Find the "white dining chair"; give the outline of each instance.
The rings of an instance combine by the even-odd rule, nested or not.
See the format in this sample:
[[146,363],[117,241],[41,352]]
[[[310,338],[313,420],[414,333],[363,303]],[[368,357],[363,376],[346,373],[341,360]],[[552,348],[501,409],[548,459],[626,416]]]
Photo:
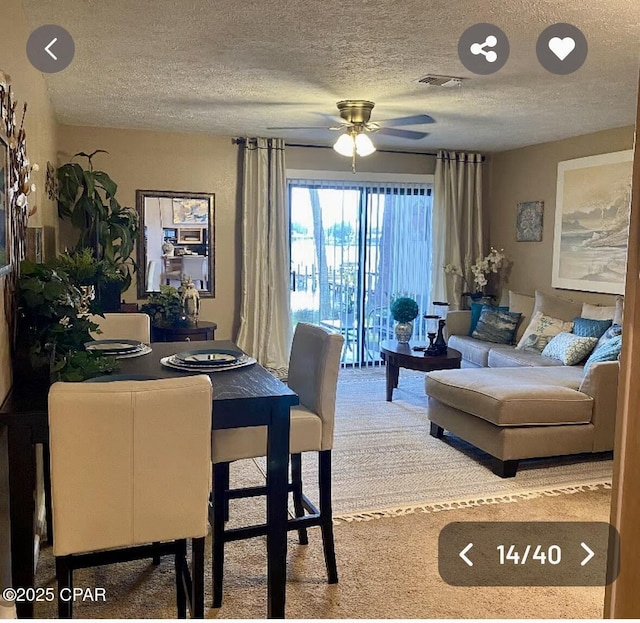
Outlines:
[[148,292],[153,292],[159,290],[159,285],[158,274],[159,264],[158,260],[150,260],[147,265],[147,272],[146,279],[147,277],[146,290]]
[[189,276],[196,286],[196,281],[200,284],[199,289],[203,290],[207,289],[207,258],[200,256],[195,257],[186,255],[182,257],[182,277]]
[[[53,521],[55,534],[53,548],[59,592],[73,586],[73,569],[123,562],[148,557],[159,563],[159,555],[173,553],[175,557],[177,610],[180,618],[186,617],[187,598],[192,618],[204,617],[204,541],[208,531],[208,498],[210,494],[212,386],[208,375],[146,381],[119,381],[95,383],[54,383],[49,392],[49,435]],[[72,601],[58,600],[59,618],[71,618]],[[190,574],[186,558],[186,541],[189,537],[192,541],[192,570]],[[191,587],[189,596],[184,587]]]
[[102,333],[92,332],[91,335],[95,340],[106,339],[122,339],[135,340],[149,345],[151,339],[150,316],[145,313],[115,313],[104,313],[104,317],[100,315],[92,315],[88,318],[97,325]]
[[[296,519],[289,520],[288,530],[298,530],[300,544],[308,544],[307,527],[320,526],[329,583],[338,583],[338,578],[333,533],[331,497],[331,450],[333,446],[336,394],[341,352],[344,340],[342,335],[314,325],[299,323],[296,327],[290,355],[288,385],[299,395],[300,405],[290,409],[290,448],[292,481],[289,488],[292,492]],[[223,525],[229,514],[229,499],[266,494],[266,486],[231,490],[229,483],[229,465],[232,461],[266,456],[267,446],[266,426],[246,428],[212,430],[213,490],[211,521],[213,530],[213,607],[221,607],[222,601],[224,555],[224,542],[239,539],[241,528],[228,535]],[[302,492],[302,452],[319,452],[319,509]],[[249,537],[266,533],[266,526],[246,528]]]
[[162,282],[167,285],[171,285],[171,281],[176,281],[180,286],[182,271],[182,256],[163,256],[163,265]]

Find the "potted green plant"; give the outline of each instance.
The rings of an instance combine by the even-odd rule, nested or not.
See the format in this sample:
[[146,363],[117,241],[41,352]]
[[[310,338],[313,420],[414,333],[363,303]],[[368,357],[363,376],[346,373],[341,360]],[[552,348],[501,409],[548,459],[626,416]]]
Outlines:
[[416,301],[408,297],[398,297],[393,300],[390,306],[390,311],[393,318],[396,321],[395,332],[396,337],[399,343],[408,343],[413,333],[413,321],[418,315],[419,310]]
[[17,290],[18,300],[16,347],[14,362],[16,384],[47,383],[53,380],[78,381],[116,369],[116,363],[113,359],[85,351],[84,344],[92,340],[91,333],[99,327],[85,315],[78,313],[82,293],[65,272],[50,264],[37,264],[25,259],[21,264]]
[[123,280],[123,276],[112,264],[105,260],[98,260],[95,256],[93,250],[87,247],[77,251],[66,251],[56,258],[54,265],[68,276],[73,284],[79,287],[83,294],[79,310],[82,313],[90,312],[97,313],[104,311],[96,297],[96,293],[107,284],[114,282],[118,283]]
[[148,302],[141,306],[141,311],[148,314],[151,318],[152,326],[161,327],[176,326],[187,323],[184,313],[181,295],[179,291],[175,287],[168,285],[160,285],[160,291],[150,294]]
[[79,152],[73,156],[87,158],[88,164],[87,170],[75,162],[68,162],[57,169],[58,187],[58,212],[61,219],[69,219],[74,227],[81,232],[75,249],[79,251],[85,248],[93,249],[96,259],[109,262],[123,277],[120,281],[105,281],[101,286],[98,293],[105,311],[118,310],[120,301],[120,293],[128,289],[132,280],[132,274],[138,270],[132,255],[139,226],[139,219],[136,211],[128,207],[122,207],[116,199],[117,185],[106,172],[94,169],[92,158],[99,153],[109,153],[102,150],[96,150],[90,154]]

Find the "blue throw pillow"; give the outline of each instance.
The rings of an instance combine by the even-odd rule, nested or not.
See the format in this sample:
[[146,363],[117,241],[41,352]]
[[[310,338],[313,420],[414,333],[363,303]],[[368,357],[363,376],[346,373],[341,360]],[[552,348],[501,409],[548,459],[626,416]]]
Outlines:
[[500,308],[493,308],[489,306],[485,306],[482,311],[475,330],[472,336],[473,338],[489,342],[501,344],[512,344],[516,330],[521,314],[507,311]]
[[471,303],[471,319],[469,331],[467,336],[472,336],[475,330],[481,314],[484,308],[501,310],[502,311],[509,311],[507,306],[496,307],[487,305],[483,303]]
[[604,334],[601,336],[596,347],[596,348],[600,346],[609,340],[622,335],[622,326],[617,324],[613,324],[610,328],[606,330]]
[[594,337],[599,339],[612,325],[612,320],[598,320],[583,318],[574,318],[573,323],[573,327],[572,334],[582,337]]
[[592,364],[598,362],[613,361],[618,360],[620,355],[622,343],[622,335],[617,335],[596,346],[592,353],[585,363],[585,373]]

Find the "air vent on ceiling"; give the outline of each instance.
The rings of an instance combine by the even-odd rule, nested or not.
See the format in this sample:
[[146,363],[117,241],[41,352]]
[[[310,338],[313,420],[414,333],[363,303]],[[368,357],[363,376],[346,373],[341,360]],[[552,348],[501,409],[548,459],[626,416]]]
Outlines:
[[416,82],[431,86],[442,87],[460,87],[466,78],[433,74],[429,74],[416,80]]

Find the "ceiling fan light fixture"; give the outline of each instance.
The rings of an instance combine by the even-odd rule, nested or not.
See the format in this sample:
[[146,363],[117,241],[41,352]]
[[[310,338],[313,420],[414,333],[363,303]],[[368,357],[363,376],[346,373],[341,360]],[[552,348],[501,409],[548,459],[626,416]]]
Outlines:
[[358,155],[362,157],[368,156],[376,151],[376,148],[370,138],[364,133],[359,133],[355,138],[355,148]]
[[338,153],[346,157],[352,157],[356,148],[356,144],[353,137],[348,133],[343,133],[337,140],[333,146],[333,149]]

